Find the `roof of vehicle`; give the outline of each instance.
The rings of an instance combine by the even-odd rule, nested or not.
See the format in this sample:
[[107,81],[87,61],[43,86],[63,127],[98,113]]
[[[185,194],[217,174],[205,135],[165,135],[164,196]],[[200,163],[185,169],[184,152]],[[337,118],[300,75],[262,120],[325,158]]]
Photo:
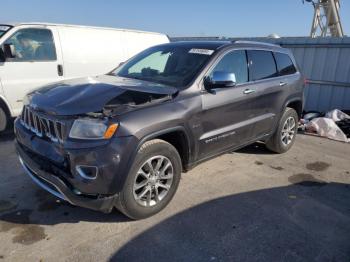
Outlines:
[[161,35],[165,35],[165,34],[154,32],[144,31],[131,29],[117,28],[108,27],[88,26],[84,25],[64,24],[54,23],[36,22],[12,22],[8,23],[0,23],[0,25],[6,25],[14,27],[14,26],[27,25],[35,25],[54,26],[70,27],[81,28],[86,28],[97,29],[112,30],[125,31],[142,33],[157,34]]
[[230,44],[232,42],[228,41],[176,41],[178,42],[173,42],[165,44],[164,45],[176,46],[180,46],[190,48],[199,48],[210,49],[215,50],[219,48]]
[[241,41],[243,40],[235,41],[227,41],[223,40],[217,41],[208,40],[206,41],[180,41],[172,42],[165,45],[167,45],[182,46],[190,48],[200,48],[216,50],[225,47],[235,47],[233,46],[245,47],[264,48],[274,50],[285,50],[285,49],[278,45],[273,44],[269,43],[250,41]]
[[268,49],[276,51],[285,51],[287,50],[279,45],[270,43],[254,41],[240,40],[236,40],[238,41],[232,41],[232,44],[235,45],[247,47],[260,48]]

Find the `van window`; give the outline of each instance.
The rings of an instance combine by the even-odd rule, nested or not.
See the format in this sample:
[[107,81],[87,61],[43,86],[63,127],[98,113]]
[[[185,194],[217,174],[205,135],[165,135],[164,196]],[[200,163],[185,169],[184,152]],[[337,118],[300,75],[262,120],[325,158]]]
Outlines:
[[277,71],[276,66],[272,52],[268,51],[258,50],[248,50],[249,72],[249,77],[250,81],[254,81],[273,77],[277,76]]
[[10,26],[4,25],[0,25],[0,39],[2,36],[3,35],[10,29]]
[[45,29],[23,29],[19,30],[7,40],[6,40],[5,44],[13,44],[15,48],[15,58],[9,59],[7,60],[14,62],[37,61],[55,61],[57,57],[56,56],[56,52],[52,34],[51,30]]
[[287,75],[296,73],[296,69],[289,55],[282,53],[274,53],[275,59],[276,59],[277,67],[280,76],[281,75]]
[[236,77],[236,84],[248,82],[248,69],[247,65],[246,54],[244,50],[238,50],[229,53],[224,56],[211,72],[210,77],[212,76],[214,72],[218,72],[218,71],[230,73],[234,73]]

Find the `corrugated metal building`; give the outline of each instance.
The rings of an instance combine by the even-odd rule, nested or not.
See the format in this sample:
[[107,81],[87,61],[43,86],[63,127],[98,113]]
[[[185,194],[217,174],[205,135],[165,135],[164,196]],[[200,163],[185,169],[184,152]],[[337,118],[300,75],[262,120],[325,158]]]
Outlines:
[[[309,81],[306,87],[305,94],[306,99],[305,108],[306,111],[318,111],[325,112],[335,108],[345,110],[350,110],[350,37],[338,38],[320,38],[298,37],[277,38],[279,39],[267,38],[231,38],[223,40],[240,40],[263,41],[278,44],[292,50],[302,72]],[[171,39],[175,41],[204,40],[217,40],[223,38],[213,37],[179,37]]]

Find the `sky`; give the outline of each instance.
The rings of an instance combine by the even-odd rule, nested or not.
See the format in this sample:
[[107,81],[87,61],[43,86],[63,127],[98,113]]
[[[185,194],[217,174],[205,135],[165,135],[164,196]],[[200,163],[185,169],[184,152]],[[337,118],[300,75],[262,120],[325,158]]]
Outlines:
[[[213,0],[209,1],[203,0],[175,0],[171,1],[163,0],[130,0],[126,1],[114,0],[40,0],[1,0],[0,11],[0,22],[28,22],[32,21],[75,24],[144,30],[164,33],[170,36],[209,36],[242,37],[266,36],[272,33],[276,33],[281,36],[305,36],[309,35],[313,14],[312,4],[302,4],[302,0]],[[350,35],[350,0],[341,0],[341,17],[345,34]]]

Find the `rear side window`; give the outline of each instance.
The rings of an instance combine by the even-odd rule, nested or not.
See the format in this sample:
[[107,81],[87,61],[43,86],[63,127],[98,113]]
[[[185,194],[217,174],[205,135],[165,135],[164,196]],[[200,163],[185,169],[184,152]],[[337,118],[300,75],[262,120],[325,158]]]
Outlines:
[[282,53],[274,53],[275,59],[276,59],[277,67],[280,76],[281,75],[288,75],[296,73],[296,69],[289,55]]
[[249,69],[249,79],[250,81],[254,81],[258,80],[265,79],[277,76],[277,71],[275,61],[272,52],[268,51],[258,50],[248,50],[247,53],[248,53]]

